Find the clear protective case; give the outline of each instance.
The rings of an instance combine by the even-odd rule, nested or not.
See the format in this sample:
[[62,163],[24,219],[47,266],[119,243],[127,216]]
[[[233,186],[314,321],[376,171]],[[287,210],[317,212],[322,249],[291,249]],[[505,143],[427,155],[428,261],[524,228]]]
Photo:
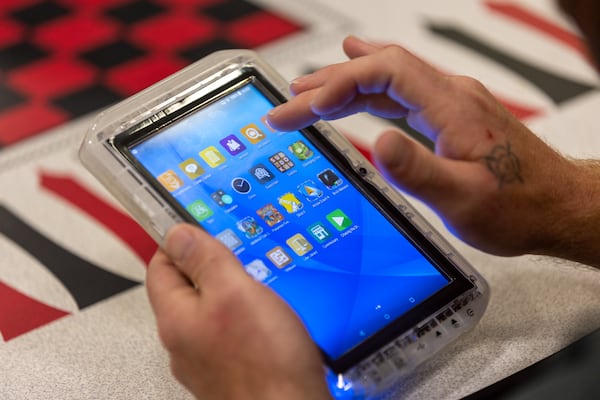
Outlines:
[[[247,50],[224,50],[212,54],[99,114],[92,123],[80,148],[79,155],[83,164],[116,198],[160,245],[170,227],[183,220],[160,195],[116,148],[113,143],[114,138],[137,127],[151,124],[161,116],[172,112],[242,74],[245,70],[254,69],[267,79],[271,85],[285,97],[289,98],[289,83],[282,77],[255,52]],[[474,288],[453,300],[432,315],[424,315],[422,321],[404,332],[398,332],[398,337],[380,348],[370,356],[342,374],[328,373],[332,394],[338,398],[369,398],[386,392],[406,374],[474,326],[483,315],[489,299],[489,287],[479,273],[462,257],[451,246],[394,187],[387,183],[372,164],[361,155],[347,139],[326,122],[320,121],[314,125],[350,163],[357,173],[378,190],[419,230],[473,283]]]

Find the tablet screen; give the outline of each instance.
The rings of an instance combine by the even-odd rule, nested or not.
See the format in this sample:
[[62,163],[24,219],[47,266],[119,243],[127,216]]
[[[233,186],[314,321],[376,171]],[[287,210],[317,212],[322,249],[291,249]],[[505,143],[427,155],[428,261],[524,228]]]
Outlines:
[[424,255],[354,182],[353,178],[302,131],[279,132],[268,127],[265,117],[274,104],[265,94],[266,89],[255,80],[249,80],[216,97],[165,127],[151,131],[124,145],[127,151],[161,189],[175,200],[180,209],[228,247],[240,260],[249,274],[275,290],[293,307],[304,322],[313,338],[330,360],[335,360],[349,353],[363,342],[450,284],[454,278]]

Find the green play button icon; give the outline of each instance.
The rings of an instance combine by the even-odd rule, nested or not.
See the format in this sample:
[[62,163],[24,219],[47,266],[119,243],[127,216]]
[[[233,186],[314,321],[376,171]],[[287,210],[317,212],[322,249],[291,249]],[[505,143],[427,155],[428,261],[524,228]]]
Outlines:
[[339,209],[337,209],[327,215],[326,218],[338,231],[342,231],[350,227],[353,223],[351,219],[342,211]]

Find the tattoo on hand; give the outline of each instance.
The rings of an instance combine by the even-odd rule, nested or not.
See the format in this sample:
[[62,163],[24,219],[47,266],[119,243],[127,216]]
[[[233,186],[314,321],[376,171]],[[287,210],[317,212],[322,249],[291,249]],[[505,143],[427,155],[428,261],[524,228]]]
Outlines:
[[511,147],[509,141],[504,145],[496,145],[488,156],[483,157],[489,170],[498,179],[499,189],[500,189],[506,184],[515,183],[513,182],[525,183],[521,175],[521,169],[520,162],[517,156],[511,151]]

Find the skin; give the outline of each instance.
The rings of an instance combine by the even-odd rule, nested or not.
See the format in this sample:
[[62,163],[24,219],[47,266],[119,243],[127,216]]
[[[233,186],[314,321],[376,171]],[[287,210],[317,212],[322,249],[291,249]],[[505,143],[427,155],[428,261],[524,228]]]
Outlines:
[[330,120],[363,111],[376,115],[395,118],[406,117],[409,124],[430,138],[435,144],[435,154],[398,130],[385,131],[374,146],[374,155],[380,168],[389,180],[405,191],[425,201],[442,217],[452,232],[466,242],[486,252],[504,256],[511,256],[529,253],[558,256],[598,266],[600,262],[595,244],[600,238],[596,225],[600,220],[598,202],[600,192],[598,163],[591,161],[573,161],[562,156],[542,141],[498,103],[485,87],[472,78],[443,74],[399,46],[377,46],[349,36],[344,42],[344,50],[351,61],[325,67],[312,74],[294,80],[290,86],[295,98],[271,111],[269,121],[272,126],[283,131],[299,129],[320,119]]
[[[435,153],[396,130],[385,131],[377,140],[374,152],[378,165],[388,179],[400,188],[422,199],[438,212],[450,229],[463,240],[485,251],[506,256],[533,253],[556,256],[600,267],[600,228],[600,165],[599,161],[567,159],[548,146],[504,109],[482,85],[471,78],[444,75],[399,46],[380,47],[349,37],[342,44],[350,61],[327,67],[292,82],[291,89],[296,97],[270,112],[269,124],[282,130],[295,130],[320,119],[333,119],[363,111],[386,117],[406,117],[410,124],[435,142]],[[173,375],[192,393],[200,399],[329,399],[320,355],[298,317],[273,291],[251,279],[228,249],[197,227],[179,224],[171,229],[164,244],[149,264],[147,283],[148,294],[156,317],[160,337],[170,356]],[[562,0],[561,4],[582,26],[592,20],[587,15],[595,0]],[[597,25],[590,24],[583,32]]]
[[283,300],[267,287],[253,280],[244,270],[237,259],[226,247],[203,231],[193,226],[179,225],[168,233],[163,250],[159,250],[150,262],[147,279],[147,289],[153,310],[156,315],[159,335],[170,356],[172,373],[190,392],[203,399],[235,400],[246,399],[330,399],[320,354],[300,321]]

